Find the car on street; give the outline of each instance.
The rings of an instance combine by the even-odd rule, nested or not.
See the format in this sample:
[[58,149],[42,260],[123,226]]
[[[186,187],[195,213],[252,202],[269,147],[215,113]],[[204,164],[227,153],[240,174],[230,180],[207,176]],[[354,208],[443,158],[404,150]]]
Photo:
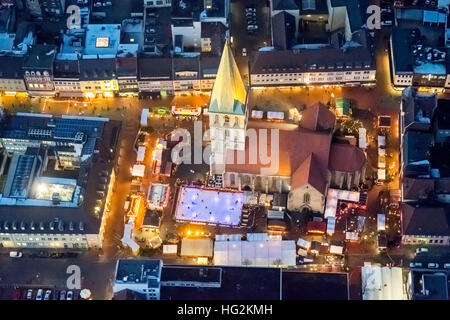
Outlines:
[[42,298],[43,293],[43,289],[39,289],[36,295],[36,300],[42,300],[43,296]]
[[419,268],[423,266],[421,262],[411,262],[409,266],[411,267],[409,268]]
[[73,291],[68,291],[67,293],[66,300],[73,300]]
[[450,263],[445,263],[444,266],[445,269],[450,269]]
[[429,252],[428,248],[423,248],[423,247],[421,248],[417,248],[415,252],[417,253],[415,254],[425,253]]
[[21,258],[23,256],[22,252],[18,251],[10,251],[9,255],[10,255],[11,258]]
[[437,263],[428,263],[428,268],[432,269],[436,269],[439,268],[439,264]]
[[44,300],[50,300],[51,295],[52,291],[51,290],[47,290],[44,297]]
[[242,56],[245,57],[247,56],[247,52],[246,48],[242,48]]
[[63,290],[61,292],[60,290],[59,299],[60,300],[66,300],[66,292],[67,291]]
[[32,289],[28,289],[27,292],[26,299],[28,300],[32,300],[33,291]]

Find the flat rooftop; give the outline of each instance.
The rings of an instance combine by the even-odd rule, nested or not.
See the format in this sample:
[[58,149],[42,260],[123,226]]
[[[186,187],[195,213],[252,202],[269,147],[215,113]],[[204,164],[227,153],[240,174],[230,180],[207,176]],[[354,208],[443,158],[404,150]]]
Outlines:
[[84,55],[116,55],[120,41],[121,28],[121,24],[89,24],[86,29],[85,44]]
[[[214,269],[222,269],[222,279],[220,287],[198,287],[161,286],[161,300],[280,300],[280,269],[274,268],[221,267],[214,267]],[[173,273],[171,269],[176,266],[164,266],[162,272],[162,280],[167,281],[168,275],[164,269],[169,268],[169,273]],[[202,267],[192,267],[197,269]],[[178,279],[179,275],[174,278]]]
[[283,270],[282,279],[282,290],[283,300],[349,300],[348,279],[348,275],[344,273],[312,273]]
[[128,283],[126,282],[134,283],[147,282],[147,277],[159,277],[161,269],[161,260],[141,260],[118,260],[116,268],[116,281],[122,283]]

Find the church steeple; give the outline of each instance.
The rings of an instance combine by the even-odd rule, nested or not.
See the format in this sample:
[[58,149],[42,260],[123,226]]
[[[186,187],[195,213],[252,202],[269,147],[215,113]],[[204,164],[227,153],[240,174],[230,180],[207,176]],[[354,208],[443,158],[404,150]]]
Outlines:
[[245,114],[246,97],[247,93],[244,84],[230,48],[228,39],[225,44],[212,92],[210,101],[209,112],[214,113],[223,113],[241,115]]

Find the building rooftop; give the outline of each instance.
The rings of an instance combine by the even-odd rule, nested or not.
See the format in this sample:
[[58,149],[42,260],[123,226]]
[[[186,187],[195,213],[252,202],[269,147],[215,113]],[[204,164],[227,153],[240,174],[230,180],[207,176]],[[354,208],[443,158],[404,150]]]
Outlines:
[[250,70],[251,74],[264,74],[293,72],[297,73],[304,72],[320,72],[320,70],[363,70],[370,70],[374,68],[373,59],[369,49],[362,47],[352,48],[345,52],[337,48],[326,47],[328,48],[299,50],[293,51],[271,51],[257,52],[254,58]]
[[278,13],[272,17],[272,28],[273,46],[281,50],[289,50],[295,43],[295,17],[286,11],[283,11]]
[[85,41],[84,54],[87,55],[97,56],[98,55],[115,56],[117,52],[120,41],[121,29],[121,24],[88,24],[86,30]]
[[55,60],[54,65],[54,77],[57,78],[79,78],[80,74],[80,70],[79,61],[77,60]]
[[[208,267],[206,275],[212,281],[217,281],[217,271],[212,271],[217,269],[221,270],[221,280],[220,287],[215,286],[209,287],[197,287],[161,286],[161,300],[182,300],[186,299],[207,300],[280,300],[280,291],[281,287],[280,280],[280,274],[281,270],[276,268],[218,267],[214,267]],[[184,271],[180,276],[172,270],[177,266],[164,266],[162,276],[163,281],[169,281],[168,274],[174,275],[175,279],[184,279],[187,283],[192,278],[197,281],[199,278],[199,271],[190,271],[188,275]],[[201,269],[204,267],[198,266],[186,267],[186,268]],[[164,270],[169,267],[169,274]]]
[[432,30],[428,31],[431,33],[422,34],[419,28],[405,28],[395,27],[392,32],[392,47],[395,69],[398,72],[414,72],[420,74],[434,74],[441,75],[446,74],[447,58],[446,49],[440,46],[435,45],[426,39],[431,36]]
[[117,76],[118,78],[123,77],[137,77],[137,58],[134,56],[130,54],[129,56],[121,57],[116,59],[116,70]]
[[402,111],[404,115],[403,131],[410,130],[424,131],[428,131],[430,127],[433,113],[437,105],[437,98],[435,94],[429,95],[431,94],[420,93],[415,89],[411,87],[407,87],[402,93]]
[[272,0],[273,11],[274,10],[299,10],[300,8],[300,1],[302,0]]
[[23,69],[22,69],[24,61],[24,58],[20,56],[7,56],[3,55],[5,56],[0,56],[0,65],[2,66],[0,69],[0,78],[5,79],[23,79]]
[[112,58],[103,58],[101,59],[84,59],[80,60],[80,81],[87,81],[110,80],[116,78],[116,59]]
[[116,267],[116,283],[147,283],[149,278],[161,278],[162,260],[147,260],[141,259],[139,260],[118,260]]
[[211,54],[218,56],[220,56],[223,50],[227,28],[220,22],[201,22],[201,38],[209,38],[211,42]]
[[330,2],[332,7],[346,7],[347,14],[351,30],[352,33],[360,29],[365,24],[366,18],[366,11],[369,4],[369,0],[331,0]]
[[437,236],[450,236],[450,206],[433,202],[414,202],[410,203],[402,203],[402,229],[404,235]]
[[176,266],[164,266],[162,272],[161,277],[161,281],[163,286],[170,282],[174,283],[179,282],[204,283],[205,284],[211,283],[215,283],[220,284],[222,280],[222,269],[215,267],[207,267],[209,266],[202,267]]
[[403,177],[402,181],[403,191],[403,200],[420,200],[427,199],[434,191],[435,187],[435,183],[434,179],[426,178],[417,178]]
[[[183,79],[192,78],[197,79],[199,75],[199,59],[197,58],[174,58],[173,60],[172,58],[172,63],[174,75],[174,79],[185,78]],[[177,74],[181,73],[185,73],[183,72],[194,73],[196,74],[188,77],[183,75],[177,76]]]
[[296,0],[300,2],[300,13],[301,15],[310,14],[328,14],[327,0],[300,0]]
[[57,47],[50,45],[34,45],[29,53],[25,56],[24,61],[23,67],[26,71],[26,69],[52,69],[54,60],[56,55]]
[[168,58],[140,58],[138,61],[138,70],[140,79],[166,79],[168,80],[173,79],[172,68],[172,59]]
[[342,273],[312,273],[287,270],[283,270],[282,275],[282,292],[283,300],[349,300],[349,293],[348,274]]
[[437,107],[434,111],[434,113],[433,117],[435,122],[435,124],[439,130],[449,130],[450,128],[450,100],[440,99],[439,98]]

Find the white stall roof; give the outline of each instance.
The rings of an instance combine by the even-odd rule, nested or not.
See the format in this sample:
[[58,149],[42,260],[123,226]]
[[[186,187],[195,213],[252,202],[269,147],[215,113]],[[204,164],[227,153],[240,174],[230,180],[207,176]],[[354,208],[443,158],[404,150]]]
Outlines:
[[293,266],[296,264],[296,249],[294,241],[289,241],[272,240],[268,241],[236,241],[232,242],[222,241],[216,242],[214,248],[214,265],[239,266],[243,265],[248,266],[272,266],[276,265]]
[[378,169],[378,180],[385,180],[386,178],[386,170],[384,169]]
[[181,251],[180,255],[188,257],[212,257],[213,253],[213,241],[210,239],[197,239],[183,238],[181,245]]
[[308,253],[305,249],[299,248],[297,251],[297,255],[300,256],[306,257],[308,254]]
[[311,242],[305,240],[301,238],[300,237],[297,241],[297,246],[307,249],[309,249],[311,246]]
[[157,162],[161,162],[162,158],[162,151],[164,150],[160,149],[156,149],[152,152],[152,156],[153,160],[156,160]]
[[358,133],[359,131],[359,148],[364,149],[367,147],[367,143],[366,139],[367,135],[366,132],[366,128],[359,128]]
[[335,217],[329,216],[327,219],[327,234],[329,235],[333,235],[335,231]]
[[135,177],[144,177],[145,173],[145,165],[139,165],[137,164],[133,166],[132,172],[132,176]]
[[397,267],[392,268],[366,265],[362,269],[362,282],[363,300],[404,300],[403,284],[402,269]]
[[144,161],[145,157],[146,147],[144,146],[139,146],[138,148],[137,157],[137,161],[140,162]]
[[358,234],[355,232],[346,232],[346,240],[358,240]]
[[177,254],[177,245],[163,245],[163,254]]
[[147,122],[149,113],[149,109],[146,108],[142,110],[140,122],[141,126],[147,126]]
[[267,119],[272,119],[283,120],[284,118],[284,112],[280,112],[268,111],[267,114]]
[[251,117],[254,119],[263,119],[264,113],[264,111],[258,110],[252,110]]
[[384,231],[385,229],[385,227],[386,219],[384,214],[378,214],[377,217],[377,231]]
[[268,234],[266,233],[248,233],[247,236],[247,240],[250,241],[266,241],[268,238]]
[[360,198],[360,193],[355,191],[340,190],[336,189],[329,188],[327,194],[327,199],[325,211],[325,218],[331,217],[335,217],[337,206],[338,200],[344,200],[349,201],[358,202]]
[[342,246],[330,245],[330,254],[342,255],[343,253],[343,248]]

